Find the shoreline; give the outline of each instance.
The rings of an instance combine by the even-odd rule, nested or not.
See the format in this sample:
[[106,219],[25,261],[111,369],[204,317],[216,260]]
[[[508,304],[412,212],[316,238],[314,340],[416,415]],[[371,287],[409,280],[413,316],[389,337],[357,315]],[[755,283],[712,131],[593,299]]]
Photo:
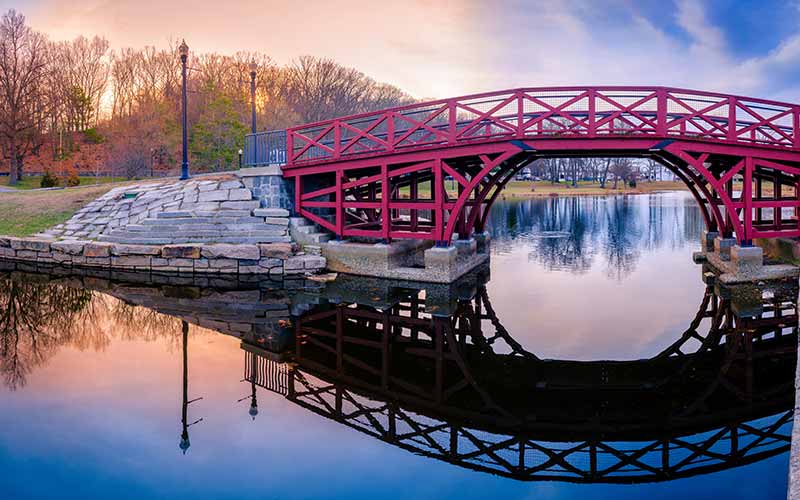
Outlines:
[[527,193],[512,193],[508,194],[500,193],[500,200],[515,199],[519,199],[571,197],[604,196],[637,195],[643,195],[682,191],[689,192],[684,188],[662,188],[650,190],[633,189],[629,190],[593,190],[576,188],[574,191],[559,192],[553,191],[546,192],[542,191],[538,191]]

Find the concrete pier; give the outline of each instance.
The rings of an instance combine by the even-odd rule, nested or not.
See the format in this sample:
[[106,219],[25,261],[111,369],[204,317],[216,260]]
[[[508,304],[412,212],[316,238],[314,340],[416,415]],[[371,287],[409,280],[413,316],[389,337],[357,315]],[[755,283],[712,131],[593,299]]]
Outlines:
[[718,235],[714,240],[714,252],[718,254],[722,260],[726,261],[730,260],[731,253],[731,249],[737,244],[736,239],[732,238],[725,238]]
[[445,247],[434,246],[432,241],[414,240],[400,240],[389,243],[362,243],[351,241],[330,241],[322,245],[322,255],[326,258],[328,270],[364,276],[434,283],[451,283],[489,260],[489,237],[482,233],[478,238],[460,239]]
[[764,259],[764,250],[758,246],[740,246],[734,238],[724,238],[713,232],[703,232],[701,239],[701,251],[694,253],[694,261],[699,262],[704,262],[708,264],[721,283],[729,285],[788,279],[797,279],[800,275],[800,267],[788,264],[765,264]]

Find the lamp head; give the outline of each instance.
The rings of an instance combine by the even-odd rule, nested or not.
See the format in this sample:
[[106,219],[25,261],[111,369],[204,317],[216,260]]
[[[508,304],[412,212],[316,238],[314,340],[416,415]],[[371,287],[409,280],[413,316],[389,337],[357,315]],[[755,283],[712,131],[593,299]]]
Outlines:
[[180,55],[182,59],[184,59],[188,56],[189,48],[184,39],[178,49]]

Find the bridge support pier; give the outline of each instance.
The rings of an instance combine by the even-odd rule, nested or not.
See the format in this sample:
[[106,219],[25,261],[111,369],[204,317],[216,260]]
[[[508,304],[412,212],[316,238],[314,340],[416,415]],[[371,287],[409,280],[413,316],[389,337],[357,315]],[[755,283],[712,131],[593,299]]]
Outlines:
[[488,232],[479,232],[473,234],[473,237],[476,242],[476,251],[481,254],[489,254],[490,244],[491,238]]
[[328,268],[333,271],[344,273],[385,278],[436,283],[451,283],[472,270],[488,261],[488,237],[454,240],[450,246],[434,246],[431,241],[403,240],[377,244],[346,241],[332,241],[323,245],[322,252],[326,259]]
[[781,280],[796,279],[800,276],[800,267],[787,264],[764,264],[764,250],[758,246],[739,246],[735,239],[716,236],[713,240],[713,248],[709,248],[709,242],[714,232],[705,232],[701,240],[702,248],[700,252],[695,253],[694,258],[696,262],[707,262],[721,284],[727,285],[764,282],[769,281],[776,282]]
[[731,261],[731,248],[737,244],[736,238],[727,238],[718,236],[714,238],[714,250],[719,256],[723,261]]
[[714,251],[714,243],[715,239],[719,237],[719,232],[715,231],[703,231],[701,238],[702,252],[710,252]]
[[759,272],[763,265],[763,249],[759,247],[753,246],[743,247],[735,244],[730,250],[730,258],[732,263],[739,273],[746,274],[750,274]]

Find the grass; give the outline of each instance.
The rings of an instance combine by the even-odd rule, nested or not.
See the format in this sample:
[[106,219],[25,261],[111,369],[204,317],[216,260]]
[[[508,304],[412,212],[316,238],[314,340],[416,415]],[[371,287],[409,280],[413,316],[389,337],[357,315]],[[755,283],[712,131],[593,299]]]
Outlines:
[[579,182],[576,188],[569,183],[565,182],[554,184],[548,181],[529,182],[525,181],[511,181],[500,195],[507,197],[523,197],[560,196],[593,195],[640,194],[663,191],[682,190],[686,189],[685,184],[679,181],[668,181],[640,182],[633,188],[622,182],[619,182],[617,188],[613,189],[613,182],[607,183],[604,189],[598,183],[584,182]]
[[[607,183],[606,188],[601,188],[599,184],[588,182],[579,182],[577,187],[573,187],[570,183],[563,182],[554,184],[548,181],[511,181],[499,195],[503,198],[526,198],[556,196],[595,196],[625,194],[642,194],[654,192],[686,189],[686,185],[679,181],[659,181],[638,183],[636,188],[631,188],[620,182],[617,189],[613,189],[613,183]],[[447,181],[446,186],[449,196],[457,197],[457,190],[455,182]],[[430,189],[428,184],[419,187],[419,197],[430,198]],[[401,195],[409,196],[410,190],[406,187],[400,190]]]
[[[2,176],[0,179],[0,186],[5,186],[20,190],[26,190],[40,188],[42,176],[28,176],[24,177],[18,181],[17,185],[13,186],[9,186],[9,176]],[[113,177],[103,176],[99,177],[89,176],[79,176],[80,184],[81,186],[85,186],[118,182],[123,179],[119,177]]]
[[68,220],[77,210],[90,201],[102,195],[114,187],[110,183],[102,185],[83,188],[58,190],[0,193],[0,234],[14,236],[28,236],[44,230],[50,227]]

